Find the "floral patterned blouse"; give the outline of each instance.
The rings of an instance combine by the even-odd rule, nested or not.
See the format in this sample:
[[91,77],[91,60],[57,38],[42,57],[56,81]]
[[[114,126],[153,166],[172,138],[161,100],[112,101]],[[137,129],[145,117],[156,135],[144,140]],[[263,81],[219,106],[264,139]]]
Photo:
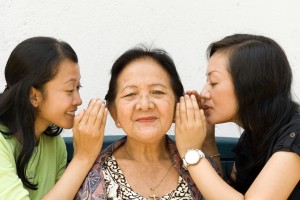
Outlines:
[[[77,200],[83,199],[88,200],[112,200],[113,198],[108,197],[110,190],[111,192],[110,186],[107,182],[108,178],[104,174],[108,171],[103,169],[104,166],[109,160],[112,156],[113,152],[120,147],[126,142],[127,138],[126,136],[121,139],[115,142],[109,146],[104,150],[101,153],[96,160],[94,164],[80,188],[75,198]],[[174,167],[178,171],[179,175],[183,180],[179,180],[178,185],[182,184],[186,184],[192,197],[192,199],[197,200],[202,200],[204,199],[202,195],[198,189],[190,176],[188,171],[182,167],[182,161],[179,154],[174,141],[172,140],[166,135],[167,139],[167,144],[169,152],[170,157]],[[217,169],[216,164],[209,158],[207,158],[215,169]],[[185,189],[187,187],[182,185]],[[139,199],[143,199],[142,197]]]
[[[147,199],[134,191],[126,180],[125,177],[117,163],[114,156],[110,156],[103,165],[104,180],[105,180],[107,192],[107,199],[120,200],[125,199],[127,200],[132,199],[143,200],[147,200]],[[163,196],[154,198],[157,200],[193,200],[193,198],[187,183],[180,175],[176,189],[169,193]],[[150,198],[150,194],[149,196],[148,198]]]

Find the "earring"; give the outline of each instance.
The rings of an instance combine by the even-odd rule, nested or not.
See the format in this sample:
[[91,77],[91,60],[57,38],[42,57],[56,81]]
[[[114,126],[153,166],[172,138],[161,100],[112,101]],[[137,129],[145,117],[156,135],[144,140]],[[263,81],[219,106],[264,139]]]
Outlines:
[[117,127],[121,127],[121,125],[118,121],[116,124]]

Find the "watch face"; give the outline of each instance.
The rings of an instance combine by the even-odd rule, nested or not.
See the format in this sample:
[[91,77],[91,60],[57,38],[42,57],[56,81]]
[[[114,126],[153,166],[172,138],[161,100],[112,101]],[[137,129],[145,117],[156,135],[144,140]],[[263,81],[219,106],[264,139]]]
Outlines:
[[197,163],[199,160],[201,156],[200,155],[198,151],[196,150],[188,150],[185,156],[185,159],[187,163],[192,165]]

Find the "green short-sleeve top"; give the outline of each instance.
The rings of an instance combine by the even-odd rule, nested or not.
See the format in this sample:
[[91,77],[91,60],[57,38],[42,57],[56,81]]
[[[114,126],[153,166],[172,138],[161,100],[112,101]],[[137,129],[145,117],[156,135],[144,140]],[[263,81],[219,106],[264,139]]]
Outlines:
[[[16,167],[16,158],[19,152],[20,144],[15,137],[8,137],[0,133],[0,175],[1,179],[0,184],[0,199],[5,199],[7,200],[12,199],[16,200],[23,199],[40,199],[49,192],[64,172],[66,166],[67,156],[66,146],[61,136],[50,137],[44,134],[41,135],[38,146],[36,147],[28,165],[26,174],[29,180],[33,183],[38,183],[38,190],[32,190],[24,187],[20,178],[18,177]],[[3,127],[0,127],[2,131]]]

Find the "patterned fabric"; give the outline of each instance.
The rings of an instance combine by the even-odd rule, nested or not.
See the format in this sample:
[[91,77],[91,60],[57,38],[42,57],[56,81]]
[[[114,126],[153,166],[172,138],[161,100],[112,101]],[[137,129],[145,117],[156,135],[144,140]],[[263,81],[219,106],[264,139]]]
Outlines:
[[[80,188],[75,198],[78,200],[82,199],[95,200],[104,200],[108,199],[107,196],[107,189],[105,185],[105,181],[102,167],[108,158],[112,156],[113,152],[125,143],[127,139],[126,136],[121,139],[115,142],[109,146],[99,155],[94,164],[83,183]],[[182,167],[182,161],[179,154],[174,141],[172,140],[166,135],[167,139],[167,144],[169,152],[170,157],[174,167],[182,178],[185,180],[192,194],[193,200],[203,200],[203,197],[190,176],[188,171]],[[208,159],[216,170],[216,167],[215,163],[212,163],[212,160],[208,158]]]
[[[126,181],[125,177],[117,163],[117,162],[113,156],[110,156],[106,161],[103,166],[104,179],[106,184],[107,192],[107,198],[110,199],[115,200],[119,200],[126,199],[124,200],[133,199],[142,200],[146,200],[148,199],[144,197],[133,191],[131,187],[127,181]],[[156,199],[163,200],[171,200],[169,199],[176,200],[191,200],[193,199],[186,181],[180,176],[179,177],[178,184],[176,189],[169,193],[161,197],[160,197]]]

